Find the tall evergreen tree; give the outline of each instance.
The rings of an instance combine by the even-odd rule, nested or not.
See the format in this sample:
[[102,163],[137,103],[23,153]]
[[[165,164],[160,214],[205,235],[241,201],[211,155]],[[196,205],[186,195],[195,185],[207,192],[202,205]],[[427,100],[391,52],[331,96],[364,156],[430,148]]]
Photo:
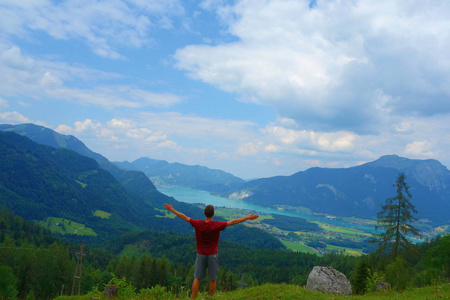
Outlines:
[[369,266],[365,258],[362,258],[358,264],[354,272],[355,272],[354,277],[353,287],[357,295],[358,294],[364,294],[364,293],[366,289],[367,283],[370,273]]
[[403,250],[410,248],[410,243],[407,238],[408,235],[418,236],[420,235],[418,231],[412,224],[416,219],[412,215],[417,213],[414,206],[411,202],[412,195],[410,194],[408,185],[405,181],[406,177],[404,173],[400,173],[394,185],[398,194],[394,197],[388,198],[383,206],[381,211],[377,214],[377,221],[376,230],[383,230],[379,234],[375,234],[372,240],[378,242],[378,251],[384,254],[392,254],[394,258]]
[[8,266],[0,266],[0,299],[17,299],[18,292],[17,290],[17,286],[18,284],[17,279],[14,274],[12,268]]

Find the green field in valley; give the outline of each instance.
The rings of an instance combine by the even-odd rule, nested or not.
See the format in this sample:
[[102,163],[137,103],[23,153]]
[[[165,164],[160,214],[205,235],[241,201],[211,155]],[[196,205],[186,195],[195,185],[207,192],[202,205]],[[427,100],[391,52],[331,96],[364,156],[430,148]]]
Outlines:
[[74,234],[84,236],[96,236],[97,234],[93,229],[85,227],[85,225],[69,220],[61,218],[49,217],[44,221],[37,222],[42,226],[51,230],[52,233],[67,234]]
[[300,252],[311,253],[316,253],[316,251],[312,248],[305,245],[299,242],[293,242],[284,240],[280,241],[288,248],[294,251]]
[[110,213],[100,210],[96,210],[93,215],[100,218],[105,219],[110,219],[108,218],[112,215]]
[[[363,249],[367,244],[367,239],[371,237],[371,233],[356,228],[352,228],[350,224],[365,225],[372,226],[374,221],[368,220],[348,218],[349,227],[332,225],[323,221],[309,221],[318,225],[320,231],[294,231],[284,230],[272,225],[266,224],[263,220],[274,219],[274,215],[268,214],[260,214],[260,217],[254,221],[244,223],[245,225],[259,228],[271,234],[276,237],[289,249],[300,252],[316,253],[320,255],[329,252],[344,252],[350,255],[361,255],[364,253]],[[229,220],[242,217],[248,215],[250,211],[240,209],[224,208],[216,208],[216,215]],[[280,215],[275,215],[279,219],[285,218]],[[319,245],[322,247],[315,247],[310,245]],[[351,244],[351,246],[344,246],[347,244]],[[330,217],[331,221],[335,217]],[[328,244],[333,242],[333,245]]]

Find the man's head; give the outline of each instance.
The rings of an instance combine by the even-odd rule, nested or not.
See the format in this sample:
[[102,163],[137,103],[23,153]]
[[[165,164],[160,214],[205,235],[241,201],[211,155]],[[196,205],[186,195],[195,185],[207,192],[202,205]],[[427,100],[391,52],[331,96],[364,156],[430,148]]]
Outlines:
[[206,217],[211,218],[214,216],[214,206],[212,205],[207,205],[205,208],[204,213]]

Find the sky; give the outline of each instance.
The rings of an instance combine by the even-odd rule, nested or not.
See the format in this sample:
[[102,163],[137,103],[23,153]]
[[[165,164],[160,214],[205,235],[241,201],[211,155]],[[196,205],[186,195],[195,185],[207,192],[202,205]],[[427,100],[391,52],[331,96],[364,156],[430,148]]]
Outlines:
[[375,160],[383,155],[394,154],[413,159],[435,159],[450,167],[450,13],[450,0],[316,0],[183,0],[57,0],[0,0],[0,124],[34,123],[80,139],[87,147],[113,161],[131,161],[144,157],[220,169],[244,179],[289,175],[312,167],[344,168]]

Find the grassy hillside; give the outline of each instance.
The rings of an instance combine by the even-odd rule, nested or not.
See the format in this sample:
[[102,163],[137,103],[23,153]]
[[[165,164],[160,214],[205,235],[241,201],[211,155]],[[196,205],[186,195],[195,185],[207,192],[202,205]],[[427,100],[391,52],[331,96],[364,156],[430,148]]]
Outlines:
[[51,217],[47,217],[45,221],[36,222],[45,228],[49,228],[52,233],[58,233],[63,235],[66,234],[74,234],[82,236],[96,236],[97,234],[92,228],[88,228],[83,224],[61,218]]
[[257,287],[220,294],[220,292],[215,299],[231,299],[235,300],[242,299],[263,299],[267,300],[274,299],[309,299],[320,300],[359,299],[372,300],[381,299],[379,300],[388,299],[450,299],[450,285],[448,284],[440,286],[414,289],[402,293],[390,292],[381,292],[372,294],[368,294],[361,296],[357,295],[351,296],[340,296],[330,295],[309,291],[300,286],[282,284],[278,285],[268,284]]
[[[450,299],[450,284],[441,285],[429,287],[412,289],[401,293],[390,291],[380,292],[363,295],[341,296],[331,295],[309,291],[300,286],[283,284],[266,284],[261,286],[245,289],[241,289],[225,293],[217,292],[213,299],[224,300],[245,300],[249,299],[256,300],[286,299],[317,300],[338,300],[343,299],[366,300],[380,300],[395,299],[399,300],[406,299]],[[147,291],[147,296],[139,295],[135,297],[125,296],[127,297],[118,297],[118,299],[142,300],[147,299],[190,299],[189,295],[178,298],[171,294],[160,289],[155,289]],[[54,300],[90,300],[97,296],[100,299],[108,299],[100,293],[92,293],[88,295],[77,297],[59,297]],[[207,298],[207,293],[200,293],[197,299],[203,299]]]

